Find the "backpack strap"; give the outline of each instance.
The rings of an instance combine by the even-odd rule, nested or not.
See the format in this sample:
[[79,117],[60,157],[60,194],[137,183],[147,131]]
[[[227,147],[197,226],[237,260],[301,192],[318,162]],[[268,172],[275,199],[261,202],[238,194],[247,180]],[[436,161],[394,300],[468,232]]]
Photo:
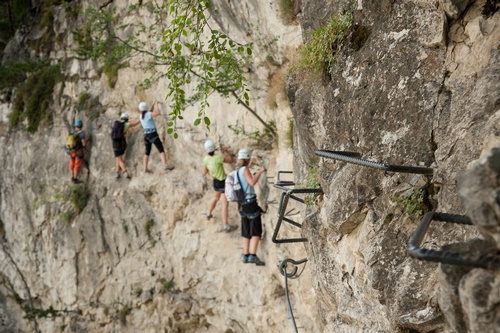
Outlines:
[[[241,180],[240,182],[239,172],[239,168],[236,173],[237,175],[238,181],[242,186]],[[246,196],[247,193],[245,192],[247,192],[246,189],[243,190]],[[243,186],[242,187],[243,189]],[[248,187],[247,188],[248,190]]]

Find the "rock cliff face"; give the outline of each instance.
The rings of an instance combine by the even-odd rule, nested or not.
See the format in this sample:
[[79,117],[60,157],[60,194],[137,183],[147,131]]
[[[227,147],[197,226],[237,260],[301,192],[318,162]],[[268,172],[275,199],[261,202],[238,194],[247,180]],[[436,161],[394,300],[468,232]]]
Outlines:
[[[362,46],[351,43],[349,51],[342,55],[330,78],[316,84],[304,84],[304,75],[299,72],[292,73],[288,80],[288,94],[298,131],[295,170],[304,177],[319,157],[314,155],[315,149],[358,151],[364,159],[400,165],[429,166],[435,169],[433,177],[380,172],[371,168],[320,159],[320,183],[325,193],[323,208],[307,221],[304,234],[309,240],[307,248],[314,272],[316,287],[319,291],[318,306],[324,331],[392,332],[397,328],[422,332],[447,330],[463,332],[498,331],[498,325],[493,318],[486,327],[477,327],[467,305],[457,300],[454,308],[444,306],[436,297],[437,272],[435,264],[417,261],[406,256],[406,245],[415,228],[415,219],[406,219],[400,206],[390,199],[411,188],[421,188],[431,196],[427,209],[456,214],[466,213],[457,192],[457,178],[482,151],[498,135],[499,43],[498,12],[490,17],[482,12],[485,2],[431,1],[394,1],[372,2],[358,1],[354,22],[370,34]],[[314,12],[303,11],[301,22],[304,29],[315,29],[324,24],[318,17],[328,17],[346,2],[303,2],[303,8],[314,7]],[[428,242],[434,246],[464,240],[477,235],[475,229],[446,225],[433,228]],[[455,289],[466,284],[452,274]],[[487,310],[497,315],[500,309],[494,307]],[[445,325],[441,311],[452,325]],[[490,237],[497,237],[494,229],[489,229]],[[484,283],[494,288],[495,282]],[[478,201],[487,200],[478,194]],[[498,190],[498,181],[492,186]],[[474,216],[477,223],[482,217]]]
[[[35,27],[11,41],[3,61],[27,55],[35,58],[44,55],[64,65],[65,83],[56,86],[52,106],[56,111],[52,123],[31,134],[7,126],[14,105],[6,97],[0,105],[0,282],[0,332],[285,332],[294,330],[286,302],[289,295],[299,332],[499,332],[498,271],[433,263],[409,258],[405,249],[421,218],[404,210],[424,198],[421,210],[469,215],[476,226],[431,225],[424,246],[495,254],[499,246],[499,223],[500,15],[495,1],[422,0],[404,1],[356,1],[350,37],[331,74],[320,78],[287,66],[301,43],[310,38],[310,32],[323,26],[331,15],[353,5],[347,1],[293,1],[298,25],[283,25],[278,5],[255,0],[215,1],[215,23],[237,41],[257,43],[247,77],[252,84],[251,105],[265,120],[277,123],[278,140],[268,149],[228,129],[228,125],[244,125],[247,132],[262,130],[260,124],[245,108],[229,100],[210,96],[211,132],[184,122],[176,140],[166,134],[166,103],[157,121],[173,171],[163,173],[156,150],[151,155],[152,174],[141,173],[143,148],[141,132],[133,130],[128,135],[127,163],[132,171],[132,180],[113,180],[114,159],[108,132],[113,121],[123,110],[137,118],[136,107],[141,100],[151,101],[164,97],[164,81],[143,92],[137,84],[147,76],[133,63],[119,70],[115,87],[110,89],[98,63],[77,59],[72,31],[78,23],[68,20],[69,8],[61,5],[52,8],[54,34],[60,37],[49,47],[39,47],[45,32]],[[200,176],[204,142],[208,137],[230,147],[234,154],[240,147],[251,147],[257,163],[268,166],[268,176],[256,186],[261,204],[270,203],[263,220],[265,231],[258,253],[266,264],[265,268],[240,263],[241,242],[238,231],[228,234],[220,232],[220,206],[210,222],[203,215],[212,196],[211,181]],[[278,171],[292,171],[297,187],[308,183],[314,173],[324,193],[313,206],[291,203],[293,219],[304,224],[302,229],[283,224],[279,237],[306,237],[308,242],[276,244],[272,242],[281,191],[271,186]],[[83,118],[92,140],[81,186],[71,186],[63,147],[68,123],[76,116]],[[433,167],[433,176],[393,173],[316,156],[315,149],[360,152],[363,159],[391,164]],[[301,276],[286,284],[276,265],[283,259],[309,259]],[[107,6],[122,11],[134,1],[82,1],[77,6]],[[93,101],[92,106],[76,107],[83,92]],[[293,117],[293,149],[287,142],[289,121]],[[148,10],[139,10],[133,20],[149,20]],[[235,205],[230,208],[230,222],[240,224]],[[407,192],[421,193],[422,198],[401,201]],[[75,197],[87,199],[84,209],[75,208]],[[195,119],[196,107],[185,110],[186,119]],[[282,76],[287,70],[286,89]]]

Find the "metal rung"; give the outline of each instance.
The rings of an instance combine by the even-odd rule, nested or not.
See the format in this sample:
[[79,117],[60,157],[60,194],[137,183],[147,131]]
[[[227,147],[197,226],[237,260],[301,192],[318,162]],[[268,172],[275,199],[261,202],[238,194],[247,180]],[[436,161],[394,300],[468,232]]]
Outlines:
[[[280,228],[283,221],[291,224],[301,229],[302,225],[286,216],[287,205],[290,199],[292,199],[302,203],[306,203],[303,199],[293,194],[318,193],[323,193],[322,188],[290,188],[290,186],[294,186],[296,184],[293,182],[284,183],[283,181],[278,181],[274,186],[276,188],[284,191],[281,195],[278,210],[278,220],[274,232],[272,239],[273,243],[287,243],[306,242],[308,238],[299,238],[277,239]],[[290,171],[281,171],[284,173],[293,173]]]
[[408,255],[414,258],[421,260],[437,262],[448,264],[468,266],[489,269],[496,269],[500,268],[500,257],[492,255],[472,255],[464,253],[460,253],[445,251],[441,251],[422,248],[420,246],[432,221],[448,222],[465,225],[472,225],[471,220],[466,216],[432,212],[428,212],[423,217],[408,245],[407,250]]

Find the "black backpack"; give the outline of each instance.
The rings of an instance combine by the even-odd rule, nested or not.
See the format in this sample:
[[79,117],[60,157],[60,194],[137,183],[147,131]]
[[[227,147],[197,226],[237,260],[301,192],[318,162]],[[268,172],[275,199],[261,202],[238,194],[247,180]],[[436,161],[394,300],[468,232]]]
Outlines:
[[116,140],[123,139],[125,138],[124,131],[125,123],[121,121],[116,120],[114,123],[111,133],[111,138]]

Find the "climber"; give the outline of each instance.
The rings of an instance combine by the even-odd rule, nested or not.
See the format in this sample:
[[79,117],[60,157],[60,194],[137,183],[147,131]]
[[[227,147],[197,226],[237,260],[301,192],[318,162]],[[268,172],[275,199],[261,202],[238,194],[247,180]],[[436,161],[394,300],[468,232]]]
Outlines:
[[133,125],[128,121],[129,118],[127,113],[122,113],[119,120],[115,121],[111,134],[113,151],[115,156],[116,163],[115,168],[116,172],[114,178],[118,180],[121,176],[121,171],[123,171],[123,176],[128,179],[130,179],[130,174],[126,166],[124,159],[124,154],[126,150],[127,146],[126,138],[126,134],[128,130],[131,126],[137,126],[138,122]]
[[258,245],[262,235],[262,230],[261,213],[263,211],[258,204],[254,188],[261,176],[267,170],[263,167],[254,175],[249,171],[252,164],[250,157],[250,151],[247,149],[240,149],[238,152],[238,178],[245,193],[245,200],[239,204],[239,212],[241,216],[241,233],[243,240],[243,255],[242,259],[243,263],[254,263],[260,267],[266,263],[259,259],[256,253]]
[[[79,173],[81,169],[84,157],[84,151],[87,144],[89,142],[90,136],[82,130],[83,126],[83,121],[80,119],[76,119],[74,125],[74,129],[68,137],[67,143],[67,147],[69,150],[70,159],[69,168],[72,177],[71,179],[72,183],[77,184],[82,182],[78,178]],[[68,143],[69,140],[73,143]]]
[[213,182],[214,196],[210,202],[208,212],[206,215],[208,220],[212,217],[212,213],[219,199],[222,198],[222,218],[223,230],[226,232],[230,232],[236,230],[237,226],[228,224],[228,216],[229,204],[224,194],[226,174],[222,163],[233,163],[233,157],[226,147],[222,147],[223,155],[215,154],[215,147],[213,141],[207,140],[204,145],[205,150],[208,155],[204,157],[202,173],[204,176],[208,174],[213,177]]
[[134,126],[141,123],[144,130],[144,134],[145,152],[143,159],[143,169],[144,173],[149,173],[148,166],[149,156],[151,152],[152,144],[154,144],[160,153],[160,157],[162,162],[164,166],[164,170],[173,170],[175,166],[167,164],[166,156],[163,145],[159,136],[158,135],[154,121],[154,119],[160,114],[160,110],[158,106],[158,101],[155,101],[150,111],[148,111],[147,105],[144,101],[139,104],[139,109],[141,113],[140,119],[130,121],[130,126]]

